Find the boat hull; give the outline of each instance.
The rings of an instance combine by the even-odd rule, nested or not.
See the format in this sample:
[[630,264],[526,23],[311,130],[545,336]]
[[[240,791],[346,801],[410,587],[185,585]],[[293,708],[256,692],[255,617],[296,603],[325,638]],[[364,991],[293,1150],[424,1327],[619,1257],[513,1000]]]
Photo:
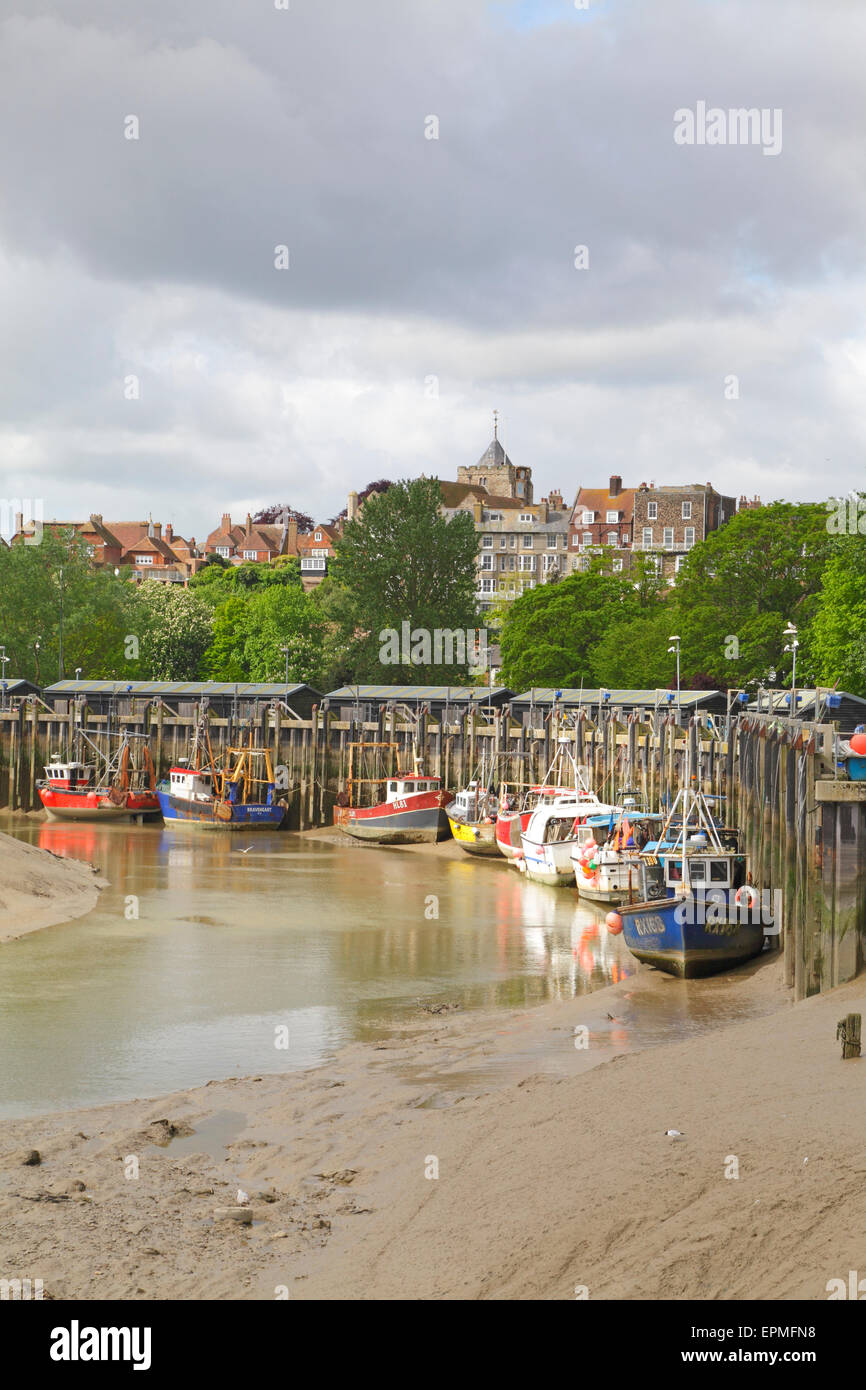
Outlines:
[[358,840],[381,844],[436,842],[450,837],[451,831],[445,808],[454,798],[449,793],[440,791],[422,793],[400,799],[402,804],[388,801],[372,807],[355,808],[351,807],[335,808],[335,821],[346,834]]
[[44,808],[51,820],[105,821],[147,815],[159,815],[160,804],[156,794],[148,792],[128,792],[121,803],[114,802],[105,791],[90,790],[85,792],[42,787],[37,789]]
[[759,913],[727,907],[717,914],[722,920],[702,922],[689,920],[688,900],[678,897],[622,906],[623,938],[630,952],[639,960],[680,978],[701,978],[738,966],[762,952],[764,939],[764,926]]
[[500,814],[497,820],[495,830],[495,841],[497,848],[507,859],[512,860],[519,858],[522,852],[521,845],[521,833],[526,830],[531,814],[530,810],[525,812],[511,812]]
[[[258,830],[274,830],[279,828],[285,816],[286,808],[278,804],[271,805],[260,803],[231,805],[231,819],[224,819],[216,813],[216,805],[213,801],[191,802],[159,790],[158,795],[163,817],[167,825],[203,830],[230,832]],[[224,806],[228,803],[219,803]]]
[[482,857],[497,857],[500,851],[496,836],[496,826],[494,822],[474,823],[467,823],[449,816],[448,821],[454,839],[467,854]]

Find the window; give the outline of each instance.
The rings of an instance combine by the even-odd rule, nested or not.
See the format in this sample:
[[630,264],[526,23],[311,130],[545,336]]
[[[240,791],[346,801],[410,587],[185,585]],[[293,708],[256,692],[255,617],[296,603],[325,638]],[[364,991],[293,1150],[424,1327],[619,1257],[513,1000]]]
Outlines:
[[489,571],[493,569],[493,556],[484,554],[480,558],[480,568],[484,571]]
[[557,537],[555,533],[547,533],[546,544],[548,549],[555,549],[557,545]]
[[534,537],[530,534],[525,534],[522,538],[522,547],[525,549],[532,549]]
[[317,542],[322,540],[322,532],[317,530],[314,534],[314,538]]
[[500,549],[505,549],[507,545],[507,537],[503,535],[500,538]]
[[614,531],[607,533],[607,544],[610,546],[616,546],[618,539],[618,533]]
[[695,528],[693,526],[684,528],[685,545],[688,550],[693,547],[695,543]]
[[148,554],[146,555],[140,555],[136,556],[135,563],[139,565],[151,565],[154,563],[154,559],[153,555]]
[[544,555],[544,567],[546,573],[554,569],[558,566],[558,558],[554,555]]
[[534,572],[536,568],[536,557],[533,555],[521,555],[520,560],[520,570],[525,571]]
[[649,527],[644,527],[642,531],[642,545],[644,550],[651,549],[653,542],[653,528]]
[[230,547],[226,546],[218,546],[216,549],[216,553],[225,558],[228,558],[230,554]]
[[579,544],[579,538],[577,533],[573,533],[571,540],[572,548],[577,548]]
[[530,523],[535,519],[531,513],[520,513],[519,519],[521,523]]
[[301,570],[308,572],[312,571],[317,572],[324,572],[327,567],[327,560],[322,558],[305,557],[301,559]]
[[491,593],[494,589],[494,582],[492,578],[483,578],[481,581],[481,593]]
[[583,515],[583,524],[588,525],[594,523],[594,511],[584,510]]
[[583,547],[591,546],[592,542],[592,533],[588,531],[584,531],[582,535],[582,543]]
[[678,573],[684,561],[685,557],[681,555],[675,556],[675,573]]
[[509,547],[513,549],[516,547],[516,536],[512,535],[509,538]]
[[684,501],[682,504],[682,519],[686,520],[690,520],[692,516],[692,505],[691,501]]
[[255,550],[244,550],[243,555],[244,560],[250,560],[255,561],[258,557],[258,552]]
[[614,557],[613,559],[612,566],[613,572],[621,572],[623,568],[623,557]]
[[615,510],[608,510],[606,513],[606,519],[607,523],[616,523],[619,519],[619,513]]
[[658,503],[653,501],[648,503],[647,515],[649,520],[655,520],[658,516]]
[[482,548],[489,548],[493,546],[493,535],[483,535],[482,538]]
[[674,544],[674,527],[663,527],[663,545],[665,549],[672,549]]

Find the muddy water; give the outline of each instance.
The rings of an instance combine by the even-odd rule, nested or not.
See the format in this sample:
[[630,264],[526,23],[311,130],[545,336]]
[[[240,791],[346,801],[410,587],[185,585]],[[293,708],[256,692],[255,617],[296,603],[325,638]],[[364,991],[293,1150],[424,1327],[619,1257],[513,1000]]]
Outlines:
[[635,964],[621,941],[599,928],[600,915],[569,890],[529,884],[503,861],[470,859],[453,844],[409,850],[360,846],[346,839],[320,840],[289,834],[208,835],[158,826],[66,825],[4,819],[0,828],[58,854],[96,862],[110,884],[89,916],[27,936],[0,949],[0,1115],[35,1113],[162,1093],[232,1075],[258,1074],[315,1065],[348,1041],[381,1035],[396,1018],[442,1004],[509,1008],[589,992],[634,972]]

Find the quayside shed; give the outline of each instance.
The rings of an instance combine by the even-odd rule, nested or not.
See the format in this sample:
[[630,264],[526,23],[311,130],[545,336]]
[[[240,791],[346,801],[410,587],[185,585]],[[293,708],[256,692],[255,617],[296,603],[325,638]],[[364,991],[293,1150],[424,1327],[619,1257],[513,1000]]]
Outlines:
[[514,697],[511,701],[512,716],[525,727],[545,721],[556,704],[558,710],[571,714],[581,709],[585,710],[588,718],[596,719],[605,708],[619,708],[626,716],[636,710],[649,718],[656,712],[675,713],[679,710],[683,721],[696,714],[725,717],[727,701],[726,693],[717,691],[669,690],[586,688],[533,688]]
[[331,711],[339,720],[373,722],[379,718],[381,712],[392,707],[402,707],[417,716],[425,706],[435,721],[462,718],[472,706],[481,712],[498,709],[510,699],[513,692],[506,687],[409,685],[382,685],[361,684],[344,686],[328,693],[325,699]]
[[197,705],[206,698],[209,710],[218,717],[250,718],[272,701],[284,702],[300,719],[310,719],[313,705],[321,702],[321,693],[307,683],[202,681],[198,682],[155,681],[62,680],[46,688],[42,696],[57,712],[66,713],[72,700],[84,697],[89,709],[98,714],[112,713],[120,716],[140,714],[152,700],[159,698],[181,717],[193,717]]

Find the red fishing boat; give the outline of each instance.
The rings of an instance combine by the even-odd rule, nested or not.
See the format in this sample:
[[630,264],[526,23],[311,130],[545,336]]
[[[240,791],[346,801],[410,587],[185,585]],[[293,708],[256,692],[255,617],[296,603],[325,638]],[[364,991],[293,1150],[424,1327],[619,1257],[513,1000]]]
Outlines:
[[43,806],[52,820],[98,820],[119,819],[158,814],[161,808],[156,792],[154,769],[148,748],[142,743],[137,757],[133,755],[132,735],[123,734],[113,756],[105,756],[87,735],[80,731],[82,737],[102,760],[102,766],[74,759],[64,760],[56,753],[44,769],[45,778],[37,783],[37,789]]
[[416,773],[396,773],[387,780],[385,800],[370,807],[335,807],[335,822],[346,833],[358,839],[384,844],[436,841],[450,837],[451,833],[445,808],[453,799],[453,795],[442,789],[440,778]]

